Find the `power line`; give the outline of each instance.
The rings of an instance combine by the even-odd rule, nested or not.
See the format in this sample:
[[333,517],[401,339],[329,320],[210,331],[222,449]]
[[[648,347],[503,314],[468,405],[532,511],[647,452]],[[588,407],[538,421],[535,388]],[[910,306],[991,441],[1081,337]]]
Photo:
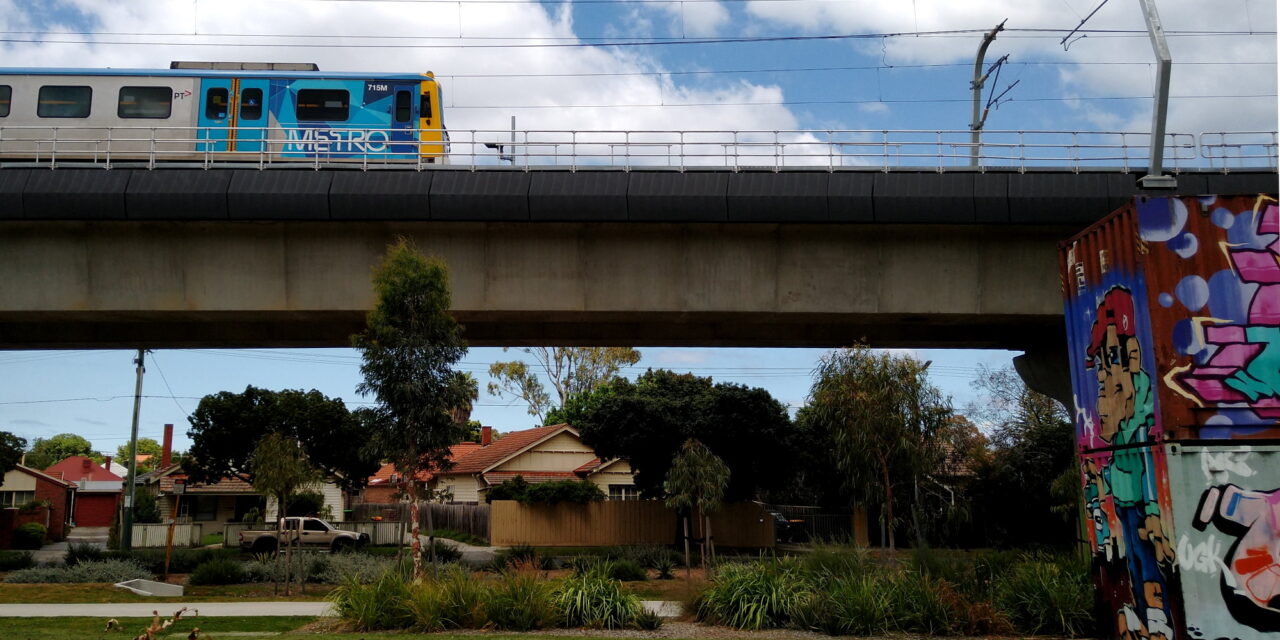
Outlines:
[[[769,106],[836,105],[871,104],[914,104],[967,103],[971,100],[961,98],[946,99],[929,99],[794,100],[743,102],[654,103],[626,104],[557,104],[535,105],[449,105],[451,109],[487,110],[494,109],[554,109],[577,108],[663,108],[688,107]],[[1029,102],[1033,103],[1048,102],[1105,101],[1152,100],[1152,95],[1140,96],[1090,96],[1068,97],[1012,98],[1007,102]],[[1208,95],[1171,96],[1170,99],[1231,99],[1276,98],[1276,93],[1264,94]]]
[[[965,36],[985,31],[972,29],[932,31],[855,34],[834,34],[799,36],[761,36],[726,38],[670,39],[636,40],[611,38],[587,43],[576,37],[574,42],[506,42],[499,44],[468,44],[460,43],[438,44],[353,44],[333,41],[334,36],[325,36],[329,40],[323,43],[273,42],[269,43],[221,42],[178,42],[141,40],[125,41],[75,40],[53,40],[42,38],[0,38],[2,43],[156,46],[265,47],[277,48],[412,49],[491,49],[630,47],[778,42],[823,41],[899,38],[906,37],[950,37]],[[1165,31],[1168,37],[1231,36],[1275,36],[1276,32],[1248,31]],[[1010,29],[1009,32],[1020,31],[1023,35],[1014,34],[1008,37],[1037,38],[1052,38],[1062,29]],[[1146,31],[1124,30],[1092,30],[1101,37],[1146,37]],[[422,40],[455,40],[464,41],[494,39],[507,40],[531,40],[526,38],[455,36],[442,37],[422,36]],[[272,37],[310,37],[273,35]],[[150,34],[140,33],[136,35],[150,37]],[[225,37],[258,37],[247,35]]]

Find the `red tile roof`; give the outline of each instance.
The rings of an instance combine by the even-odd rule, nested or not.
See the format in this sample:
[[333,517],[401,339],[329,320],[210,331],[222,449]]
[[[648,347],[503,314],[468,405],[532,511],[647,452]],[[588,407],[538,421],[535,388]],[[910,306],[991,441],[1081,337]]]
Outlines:
[[[368,479],[367,484],[372,486],[391,484],[393,474],[398,475],[394,464],[386,463],[372,476]],[[450,458],[456,461],[483,447],[479,444],[472,442],[463,442],[450,447]],[[428,482],[436,475],[430,470],[418,472],[417,479],[421,482]]]
[[[258,493],[251,484],[238,477],[224,477],[213,483],[205,484],[187,483],[184,493],[191,494],[254,494]],[[160,493],[172,493],[176,479],[186,480],[187,475],[179,471],[159,478]]]
[[597,457],[592,459],[574,470],[575,474],[585,475],[590,473],[600,467],[602,463],[601,459]]
[[71,456],[47,468],[44,472],[49,475],[72,482],[77,482],[81,480],[94,481],[120,482],[124,479],[99,466],[89,458],[84,456]]
[[457,459],[454,467],[441,475],[459,475],[480,473],[497,463],[513,455],[562,430],[572,428],[567,424],[559,424],[526,430],[507,433],[500,439],[487,446],[478,448]]

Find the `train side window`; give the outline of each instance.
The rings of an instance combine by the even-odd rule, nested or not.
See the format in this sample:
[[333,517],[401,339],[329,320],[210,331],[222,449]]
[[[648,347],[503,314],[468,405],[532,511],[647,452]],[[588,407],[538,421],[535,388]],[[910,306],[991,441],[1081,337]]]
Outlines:
[[125,119],[136,118],[159,119],[167,119],[171,115],[173,91],[171,87],[163,86],[127,86],[120,89],[118,97],[118,117]]
[[406,91],[399,91],[396,93],[395,106],[395,122],[409,122],[411,118],[411,99],[410,92]]
[[424,118],[428,119],[432,118],[432,111],[431,98],[429,93],[422,93],[420,99],[420,118]]
[[0,117],[7,117],[9,114],[11,106],[11,98],[12,90],[10,85],[0,85]]
[[40,88],[38,95],[37,116],[47,118],[86,118],[90,116],[91,107],[92,89],[87,86],[67,86],[47,85]]
[[229,89],[225,88],[210,88],[206,94],[205,117],[210,120],[225,120],[228,116]]
[[245,88],[241,94],[239,112],[239,118],[242,120],[257,120],[261,118],[263,107],[263,91],[259,88]]
[[298,121],[346,121],[349,117],[349,92],[345,90],[323,89],[300,89],[297,94],[297,103],[296,116]]

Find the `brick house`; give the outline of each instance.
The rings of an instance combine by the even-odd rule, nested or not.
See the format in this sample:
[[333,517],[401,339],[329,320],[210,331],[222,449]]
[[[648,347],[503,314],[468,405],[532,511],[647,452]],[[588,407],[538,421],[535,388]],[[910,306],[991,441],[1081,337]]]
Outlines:
[[[22,524],[29,522],[37,522],[47,527],[47,535],[50,540],[64,540],[70,527],[77,486],[73,483],[62,480],[35,469],[20,465],[4,474],[3,483],[0,487],[0,548],[10,547],[12,531]],[[47,502],[48,506],[24,513],[20,508],[32,502]]]
[[[482,427],[480,443],[464,442],[450,448],[450,457],[455,466],[445,472],[428,471],[419,473],[416,481],[423,487],[449,492],[451,503],[482,503],[488,489],[518,475],[531,484],[560,480],[591,480],[612,500],[638,500],[630,464],[624,459],[600,460],[590,447],[582,443],[577,431],[566,423],[506,433],[496,440],[491,427]],[[385,465],[371,477],[357,502],[382,504],[402,501],[404,480],[390,463]]]
[[[71,456],[45,469],[44,474],[78,485],[71,519],[75,526],[84,527],[109,527],[123,497],[124,479],[84,456]],[[106,458],[105,464],[110,466],[110,458]]]

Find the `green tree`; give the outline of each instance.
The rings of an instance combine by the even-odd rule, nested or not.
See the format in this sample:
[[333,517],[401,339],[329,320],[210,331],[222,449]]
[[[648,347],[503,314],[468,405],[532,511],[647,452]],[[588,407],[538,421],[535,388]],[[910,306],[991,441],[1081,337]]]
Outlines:
[[797,462],[796,450],[799,445],[785,407],[764,390],[731,383],[715,383],[709,378],[652,369],[632,381],[621,378],[592,392],[572,398],[563,409],[553,413],[559,421],[569,422],[577,428],[584,441],[603,459],[619,457],[628,459],[635,473],[635,484],[647,497],[663,497],[662,487],[673,459],[687,440],[694,437],[722,459],[733,473],[725,493],[730,501],[753,498],[759,491],[791,483]]
[[[685,565],[689,567],[688,522],[689,514],[697,512],[702,520],[706,548],[714,561],[714,544],[709,515],[720,508],[730,477],[730,470],[724,462],[703,444],[695,439],[686,440],[672,462],[663,485],[666,507],[685,513]],[[707,569],[707,553],[703,552],[703,568]]]
[[223,477],[238,477],[257,486],[258,482],[253,457],[258,445],[271,435],[277,434],[297,444],[308,462],[343,488],[358,488],[378,469],[378,457],[352,444],[364,441],[367,425],[374,418],[369,410],[348,411],[341,398],[330,398],[317,391],[286,390],[276,391],[249,386],[242,393],[222,392],[205,396],[190,417],[191,428],[187,432],[193,443],[183,460],[183,468],[195,482],[214,482]]
[[3,475],[16,467],[21,459],[26,448],[26,440],[10,432],[0,431],[0,485],[3,485]]
[[[831,435],[839,454],[838,463],[850,488],[866,503],[880,505],[885,520],[890,550],[895,549],[895,501],[912,504],[913,524],[918,543],[924,543],[918,497],[921,478],[939,463],[935,435],[945,427],[951,416],[950,404],[927,379],[927,364],[907,355],[873,351],[864,344],[828,353],[818,365],[810,397],[810,411],[805,414]],[[895,496],[895,489],[905,485],[912,489],[910,496]]]
[[[636,364],[641,358],[640,351],[630,347],[533,347],[519,349],[534,359],[534,367],[520,360],[493,363],[488,371],[493,381],[487,385],[488,393],[499,397],[521,400],[528,404],[527,414],[537,416],[545,424],[549,410],[563,407],[570,398],[587,393],[614,380],[622,367]],[[539,371],[547,378],[556,394],[554,398],[546,389],[538,375]]]
[[[449,447],[461,441],[467,432],[467,422],[456,420],[458,407],[470,404],[474,388],[452,368],[468,351],[459,326],[448,311],[451,299],[446,267],[441,261],[424,257],[403,238],[391,247],[373,273],[375,303],[367,318],[367,329],[353,337],[353,345],[361,352],[363,381],[357,389],[361,394],[372,394],[377,401],[368,436],[372,452],[393,462],[403,477],[414,478],[422,471],[447,469]],[[417,483],[408,483],[415,581],[424,575],[419,531]],[[428,530],[431,559],[434,564],[434,527],[428,510]]]
[[251,467],[254,471],[253,484],[255,489],[276,499],[278,515],[282,516],[288,513],[290,499],[300,488],[317,480],[320,473],[310,462],[304,450],[298,442],[285,435],[278,433],[270,433],[257,442],[251,455]]
[[1078,514],[1079,472],[1075,454],[1074,428],[1068,413],[1056,400],[1028,389],[1012,368],[993,369],[982,367],[971,386],[982,395],[966,408],[966,414],[992,435],[988,460],[977,466],[972,494],[974,518],[985,529],[977,534],[995,544],[1021,546],[1031,544],[1066,545],[1073,539],[1072,528],[1063,526],[1063,515],[1070,521]]
[[80,455],[100,460],[89,441],[81,436],[70,433],[62,433],[46,438],[35,438],[27,455],[25,465],[34,469],[43,470],[71,456]]
[[[138,471],[140,473],[155,469],[159,465],[162,454],[162,445],[153,438],[137,438],[137,455],[150,455],[148,459],[139,464]],[[126,442],[117,448],[115,461],[127,468],[131,468],[136,457],[130,453],[130,442]]]

